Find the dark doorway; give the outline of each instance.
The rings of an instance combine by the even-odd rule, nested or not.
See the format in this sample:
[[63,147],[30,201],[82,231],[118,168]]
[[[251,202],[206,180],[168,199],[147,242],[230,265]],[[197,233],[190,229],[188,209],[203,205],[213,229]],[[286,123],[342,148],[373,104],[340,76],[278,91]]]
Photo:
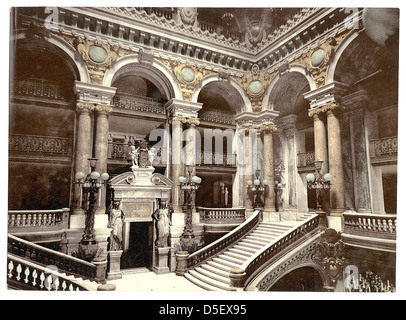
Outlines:
[[313,268],[309,267],[305,267],[294,270],[283,277],[271,287],[269,291],[287,291],[310,292],[321,292],[323,287],[322,280],[319,273]]
[[383,188],[384,196],[385,212],[388,214],[396,214],[397,210],[397,175],[384,175],[383,177],[382,175]]
[[136,268],[140,268],[144,267],[149,269],[152,268],[153,239],[153,226],[152,222],[133,222],[129,223],[130,227],[129,238],[129,245],[128,249],[123,254],[121,260],[121,269]]

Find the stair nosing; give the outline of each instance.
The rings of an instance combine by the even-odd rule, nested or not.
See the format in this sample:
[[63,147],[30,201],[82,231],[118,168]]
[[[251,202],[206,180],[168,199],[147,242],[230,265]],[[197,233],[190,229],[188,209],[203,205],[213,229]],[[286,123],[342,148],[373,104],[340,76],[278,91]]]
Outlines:
[[202,282],[206,283],[212,286],[226,291],[230,289],[231,288],[224,283],[213,279],[209,277],[203,275],[195,270],[189,270],[189,275],[196,278]]

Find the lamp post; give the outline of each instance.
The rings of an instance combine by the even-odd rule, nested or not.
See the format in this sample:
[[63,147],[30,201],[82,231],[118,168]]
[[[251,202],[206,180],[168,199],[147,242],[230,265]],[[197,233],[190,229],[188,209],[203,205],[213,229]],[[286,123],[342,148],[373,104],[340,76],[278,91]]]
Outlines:
[[83,172],[77,172],[75,175],[77,182],[81,187],[81,197],[80,201],[82,204],[82,195],[85,195],[85,210],[86,214],[85,221],[85,228],[79,246],[79,255],[86,260],[92,260],[97,253],[98,248],[95,237],[95,231],[94,229],[96,205],[97,200],[95,195],[99,193],[99,203],[100,201],[100,195],[99,191],[102,186],[105,185],[109,177],[108,173],[103,173],[101,174],[95,170],[96,165],[98,158],[88,158],[91,169],[91,173],[87,175]]
[[265,196],[263,200],[260,197],[265,195],[265,193],[269,191],[268,189],[269,181],[265,179],[262,182],[260,179],[260,172],[261,172],[258,168],[255,172],[255,176],[256,178],[253,183],[251,180],[247,181],[248,194],[252,196],[252,202],[254,207],[264,207],[265,205]]
[[192,176],[195,166],[193,165],[187,165],[187,171],[188,177],[180,176],[179,180],[181,188],[185,193],[185,204],[184,209],[186,212],[186,224],[183,233],[181,237],[185,246],[190,250],[192,250],[192,246],[196,244],[192,240],[195,236],[193,230],[193,226],[192,213],[194,205],[194,198],[195,192],[199,189],[202,179],[197,176]]
[[322,196],[324,192],[329,192],[331,183],[333,177],[331,173],[325,173],[323,176],[320,172],[323,164],[323,160],[315,160],[315,168],[316,174],[310,173],[306,175],[307,185],[308,189],[316,191],[316,212],[320,218],[320,226],[325,229],[327,226],[326,212],[323,210],[321,202],[323,198]]

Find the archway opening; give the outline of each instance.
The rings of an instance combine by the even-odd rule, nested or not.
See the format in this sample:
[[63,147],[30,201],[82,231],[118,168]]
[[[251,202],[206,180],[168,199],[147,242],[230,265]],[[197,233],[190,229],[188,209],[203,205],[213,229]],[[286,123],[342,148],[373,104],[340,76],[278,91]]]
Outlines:
[[319,272],[315,269],[311,267],[303,267],[294,270],[290,272],[277,281],[268,291],[279,291],[310,292],[319,292],[323,291],[323,281],[321,277]]

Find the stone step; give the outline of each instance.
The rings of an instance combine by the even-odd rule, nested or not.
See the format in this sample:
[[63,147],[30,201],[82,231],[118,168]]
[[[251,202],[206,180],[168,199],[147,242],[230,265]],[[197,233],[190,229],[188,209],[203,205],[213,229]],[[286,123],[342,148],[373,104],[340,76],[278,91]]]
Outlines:
[[203,281],[202,281],[190,274],[190,271],[184,275],[184,277],[197,286],[205,290],[210,291],[224,291],[226,290],[221,290],[220,288],[213,286]]
[[250,252],[246,250],[242,250],[233,246],[233,247],[228,250],[228,252],[231,252],[247,258],[251,257],[254,252]]
[[242,262],[245,262],[248,258],[248,257],[243,255],[237,254],[233,252],[230,252],[229,250],[225,252],[224,251],[223,256],[228,256],[234,259],[238,260]]
[[225,278],[229,279],[229,271],[225,271],[207,263],[200,265],[200,267],[210,272],[218,275]]
[[208,265],[220,271],[225,272],[228,274],[233,267],[228,266],[213,260],[211,260],[207,262],[207,266]]
[[275,238],[284,233],[284,232],[268,230],[256,229],[249,234],[252,235],[260,235],[262,236]]
[[194,270],[191,270],[187,273],[189,274],[194,278],[199,280],[201,282],[212,287],[226,291],[230,291],[231,290],[229,284],[226,284],[223,282],[218,281],[204,275]]
[[200,267],[195,268],[194,270],[205,276],[217,281],[222,282],[227,285],[231,284],[230,283],[230,280],[228,275],[226,276],[221,276],[214,272],[212,272],[204,268],[203,269],[201,265]]
[[263,227],[272,229],[276,230],[287,231],[294,227],[294,226],[289,225],[285,225],[276,223],[268,222],[261,222],[258,227]]
[[241,239],[241,243],[245,244],[249,244],[254,245],[258,247],[258,249],[263,247],[267,242],[260,241],[251,239],[248,239],[246,236],[242,241]]
[[253,252],[256,252],[263,247],[263,245],[253,244],[243,239],[244,240],[239,241],[237,245],[239,245],[249,249],[256,250]]
[[239,259],[223,253],[224,254],[222,254],[218,256],[217,257],[237,265],[241,265],[247,260],[245,259]]
[[257,235],[249,235],[244,238],[250,240],[251,240],[262,243],[265,245],[266,245],[274,239],[277,237],[270,239],[272,238],[267,238],[263,236]]
[[235,263],[225,259],[221,256],[213,258],[213,262],[214,261],[225,266],[229,267],[229,270],[240,267],[242,265],[239,263]]
[[237,244],[233,246],[232,249],[236,249],[240,251],[244,251],[245,252],[251,256],[257,252],[258,250],[259,249],[255,248],[248,247],[243,244]]

